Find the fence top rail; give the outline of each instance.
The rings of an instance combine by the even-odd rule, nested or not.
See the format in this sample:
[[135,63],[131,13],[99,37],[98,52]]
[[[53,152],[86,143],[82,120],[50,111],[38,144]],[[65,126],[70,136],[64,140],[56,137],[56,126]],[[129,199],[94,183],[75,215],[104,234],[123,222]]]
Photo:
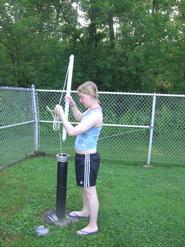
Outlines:
[[4,86],[0,86],[0,90],[11,90],[9,91],[13,90],[12,91],[18,90],[16,91],[32,91],[32,88],[28,88],[18,87],[12,87]]
[[168,94],[152,93],[144,93],[128,92],[109,92],[101,91],[98,93],[103,94],[107,94],[122,95],[132,95],[147,96],[152,96],[156,95],[154,96],[170,97],[185,97],[185,95],[179,94]]
[[[181,97],[185,98],[185,95],[181,94],[169,94],[151,93],[147,93],[129,92],[123,92],[103,91],[99,91],[99,94],[105,94],[124,95],[130,95],[147,96],[155,96],[153,95],[160,97]],[[34,90],[32,88],[14,87],[4,86],[0,86],[0,90],[11,90],[26,91],[30,91]],[[34,91],[41,92],[66,92],[66,90],[58,89],[37,89]],[[77,93],[77,90],[71,90],[71,93]]]
[[[129,92],[113,92],[103,91],[99,91],[99,94],[106,94],[123,95],[132,95],[149,96],[153,96],[155,95],[161,97],[159,96],[166,97],[185,97],[185,95],[181,94],[168,94],[152,93],[145,93]],[[51,89],[36,89],[36,91],[41,92],[62,92],[62,91],[66,92],[66,90],[62,90],[58,89],[59,90]],[[77,90],[71,90],[72,93],[77,93]]]

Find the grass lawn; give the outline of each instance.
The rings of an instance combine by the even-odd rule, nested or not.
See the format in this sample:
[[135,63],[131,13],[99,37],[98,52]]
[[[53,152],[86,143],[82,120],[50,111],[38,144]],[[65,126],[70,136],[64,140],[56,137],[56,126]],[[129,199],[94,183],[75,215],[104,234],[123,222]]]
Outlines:
[[[56,158],[46,157],[36,157],[25,160],[5,169],[0,172],[0,246],[5,247],[76,247],[138,247],[185,247],[185,168],[181,167],[164,167],[160,166],[150,169],[146,169],[141,166],[134,165],[130,165],[120,162],[114,162],[103,160],[101,166],[97,184],[100,202],[99,225],[99,233],[95,235],[84,237],[77,236],[75,232],[86,224],[85,220],[63,228],[49,225],[50,235],[43,237],[37,237],[35,233],[35,227],[44,223],[41,216],[47,210],[55,207],[56,183]],[[68,164],[68,178],[67,209],[72,210],[81,208],[81,200],[80,189],[76,187],[75,180],[73,159],[70,158]]]

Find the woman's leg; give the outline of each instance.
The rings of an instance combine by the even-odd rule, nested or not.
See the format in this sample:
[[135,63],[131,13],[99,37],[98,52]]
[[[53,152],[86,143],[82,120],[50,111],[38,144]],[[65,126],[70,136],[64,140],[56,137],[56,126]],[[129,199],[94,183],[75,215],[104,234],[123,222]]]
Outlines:
[[83,216],[87,216],[88,218],[89,214],[89,205],[87,197],[86,197],[84,189],[83,190],[82,194],[83,200],[83,207],[81,211]]
[[85,191],[83,190],[82,192],[83,206],[81,210],[79,211],[73,211],[68,215],[73,215],[79,217],[77,216],[82,217],[89,217],[89,204],[86,196],[85,195]]
[[93,232],[98,231],[98,227],[97,222],[99,207],[99,202],[96,189],[96,186],[91,186],[93,187],[85,187],[84,190],[84,196],[86,205],[88,205],[89,211],[89,222],[87,226],[81,230],[76,233],[79,233],[82,231]]

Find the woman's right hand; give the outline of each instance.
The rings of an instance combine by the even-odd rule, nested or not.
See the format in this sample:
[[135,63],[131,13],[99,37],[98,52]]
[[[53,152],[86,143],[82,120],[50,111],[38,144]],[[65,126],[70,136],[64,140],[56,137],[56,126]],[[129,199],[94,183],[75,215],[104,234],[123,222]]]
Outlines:
[[62,117],[64,115],[64,111],[61,105],[57,104],[54,109],[55,114],[58,116]]

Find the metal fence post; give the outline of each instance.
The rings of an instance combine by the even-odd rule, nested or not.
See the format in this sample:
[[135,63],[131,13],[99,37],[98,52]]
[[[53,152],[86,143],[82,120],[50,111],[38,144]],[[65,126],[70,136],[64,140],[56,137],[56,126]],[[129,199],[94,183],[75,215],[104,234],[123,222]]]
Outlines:
[[36,96],[35,87],[32,83],[32,105],[33,115],[35,123],[34,128],[34,141],[35,149],[36,153],[38,151],[39,141],[39,127],[38,114],[37,103]]
[[149,143],[148,154],[147,165],[144,167],[150,166],[151,159],[152,155],[152,150],[153,136],[154,126],[155,118],[155,114],[156,100],[156,96],[155,92],[153,96],[152,109],[151,121],[150,130],[150,134]]

